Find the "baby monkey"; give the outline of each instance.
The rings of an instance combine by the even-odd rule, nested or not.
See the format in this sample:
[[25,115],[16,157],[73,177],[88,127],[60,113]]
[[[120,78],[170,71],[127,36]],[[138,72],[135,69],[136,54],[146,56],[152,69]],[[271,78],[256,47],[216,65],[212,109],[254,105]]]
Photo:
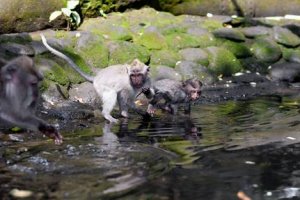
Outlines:
[[178,104],[184,104],[184,113],[189,114],[191,110],[191,102],[198,100],[201,94],[201,90],[202,84],[197,78],[192,78],[181,82],[169,79],[164,79],[157,81],[153,84],[153,88],[154,92],[153,97],[150,101],[148,107],[147,112],[152,115],[154,114],[156,109],[159,108],[172,114],[176,114],[178,109]]

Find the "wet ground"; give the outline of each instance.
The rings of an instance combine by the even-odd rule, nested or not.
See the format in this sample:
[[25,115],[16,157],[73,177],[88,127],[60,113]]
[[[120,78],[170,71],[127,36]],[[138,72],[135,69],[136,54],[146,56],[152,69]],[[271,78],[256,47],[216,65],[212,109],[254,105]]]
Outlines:
[[80,117],[62,116],[54,113],[53,123],[58,122],[65,140],[63,145],[59,146],[54,145],[52,141],[32,133],[25,134],[21,132],[0,134],[0,199],[78,199],[142,199],[181,200],[208,199],[212,200],[231,199],[237,199],[238,192],[255,200],[296,199],[300,198],[300,164],[299,160],[300,150],[300,98],[296,95],[288,96],[283,95],[271,95],[233,100],[210,102],[207,98],[201,103],[193,106],[191,116],[182,115],[170,116],[159,112],[151,121],[144,121],[136,116],[129,120],[113,126],[104,123],[102,119],[95,118],[83,111]]

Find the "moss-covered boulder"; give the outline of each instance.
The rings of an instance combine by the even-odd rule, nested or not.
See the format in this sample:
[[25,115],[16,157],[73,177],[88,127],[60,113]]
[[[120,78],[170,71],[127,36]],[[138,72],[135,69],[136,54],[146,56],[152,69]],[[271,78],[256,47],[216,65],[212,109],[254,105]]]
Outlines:
[[300,49],[296,49],[282,48],[283,56],[284,59],[290,62],[295,62],[300,63]]
[[146,63],[148,62],[150,58],[150,54],[147,48],[131,42],[123,41],[112,41],[108,42],[107,46],[109,50],[109,65],[120,64],[125,63],[129,63],[133,60],[137,58],[142,62]]
[[49,19],[50,14],[56,10],[60,10],[62,8],[66,6],[66,0],[38,0],[40,1],[32,0],[25,0],[21,1],[17,0],[1,0],[0,11],[0,21],[1,25],[0,34],[4,33],[19,32],[27,32],[39,30],[43,29],[50,26]]
[[149,49],[153,49],[157,50],[162,49],[167,47],[167,43],[165,38],[163,35],[156,31],[145,31],[145,32],[140,34],[140,35],[135,38],[134,37],[134,42],[137,44],[144,46]]
[[150,73],[152,80],[157,81],[157,80],[166,79],[166,78],[168,79],[181,81],[182,79],[182,77],[180,73],[179,73],[173,68],[167,66],[161,65],[151,65],[150,68]]
[[209,64],[208,69],[215,73],[215,74],[225,76],[229,76],[242,70],[242,68],[241,64],[237,58],[228,50],[222,47],[209,47],[205,49],[208,53],[209,57]]
[[289,29],[278,26],[274,26],[276,27],[273,27],[275,41],[286,46],[293,47],[299,46],[300,44],[300,38],[289,30]]
[[230,39],[228,40],[241,41],[245,41],[246,38],[245,37],[243,33],[236,29],[230,28],[220,28],[215,30],[214,29],[213,33],[216,37]]
[[235,42],[229,40],[225,41],[222,45],[222,46],[230,51],[238,58],[244,58],[252,56],[252,53],[245,43]]
[[105,40],[100,36],[98,35],[92,34],[89,32],[81,32],[78,37],[77,40],[74,50],[80,57],[84,58],[84,59],[88,65],[92,67],[99,68],[107,67],[108,65],[109,50],[105,44]]
[[190,61],[201,64],[207,66],[209,64],[208,60],[208,56],[207,52],[202,49],[198,48],[187,48],[179,51],[179,53],[181,56],[183,60]]
[[154,65],[165,65],[171,67],[175,67],[176,63],[181,60],[181,56],[176,52],[171,50],[158,50],[156,51],[152,51],[151,54],[151,64]]
[[241,31],[245,36],[249,38],[253,38],[261,36],[270,34],[270,33],[272,29],[264,26],[254,26],[250,27],[246,27],[241,29]]
[[257,39],[251,47],[251,50],[258,61],[270,63],[273,63],[277,61],[281,58],[282,54],[281,50],[278,44],[274,41],[268,38],[259,38],[261,39]]
[[192,47],[200,47],[201,43],[201,39],[197,37],[184,33],[174,33],[172,34],[166,35],[166,40],[169,47],[169,48],[174,49],[180,49]]

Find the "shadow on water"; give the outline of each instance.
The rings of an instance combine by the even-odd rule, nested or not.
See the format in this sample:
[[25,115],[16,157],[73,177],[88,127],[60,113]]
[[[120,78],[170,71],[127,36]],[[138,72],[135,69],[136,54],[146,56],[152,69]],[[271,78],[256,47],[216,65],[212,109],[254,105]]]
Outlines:
[[144,121],[137,117],[113,126],[96,121],[75,130],[63,133],[65,138],[64,145],[56,146],[42,138],[32,135],[18,133],[1,135],[0,152],[0,199],[9,199],[25,193],[29,199],[182,199],[236,199],[239,191],[256,200],[265,199],[294,199],[300,197],[300,165],[298,160],[300,152],[300,122],[299,117],[300,99],[274,96],[242,101],[231,101],[214,104],[201,104],[194,106],[190,116],[179,115],[172,116],[161,113],[149,121]]

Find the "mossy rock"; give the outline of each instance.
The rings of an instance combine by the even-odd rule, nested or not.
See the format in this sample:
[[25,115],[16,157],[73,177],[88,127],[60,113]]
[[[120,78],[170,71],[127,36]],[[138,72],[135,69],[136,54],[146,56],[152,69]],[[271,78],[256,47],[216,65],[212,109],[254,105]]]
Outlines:
[[215,30],[214,29],[213,33],[216,37],[225,38],[230,40],[239,41],[245,41],[246,39],[243,33],[242,34],[239,30],[232,28],[220,28]]
[[137,44],[144,46],[149,49],[155,49],[157,50],[162,49],[167,47],[167,43],[166,40],[163,35],[158,32],[152,31],[146,31],[139,36],[135,38],[134,37],[134,42]]
[[4,34],[0,35],[0,43],[4,43],[11,42],[22,44],[31,42],[32,40],[31,36],[27,33],[16,33],[14,34]]
[[[109,51],[105,43],[103,38],[98,36],[87,33],[86,34],[81,36],[78,40],[76,46],[78,47],[73,50],[81,57],[84,58],[86,62],[89,66],[97,68],[103,68],[108,66],[108,61]],[[84,71],[88,72],[90,71],[86,70]]]
[[150,65],[150,73],[152,80],[157,81],[157,80],[166,79],[166,78],[168,79],[181,81],[182,80],[182,76],[173,68],[167,66],[161,65]]
[[290,29],[279,27],[281,26],[277,26],[273,27],[275,41],[286,46],[293,47],[299,46],[300,44],[300,38],[289,30]]
[[295,62],[300,63],[300,49],[294,49],[284,48],[283,46],[282,50],[283,54],[283,58],[288,61],[291,62]]
[[179,51],[180,55],[181,55],[183,60],[195,62],[199,64],[201,64],[205,66],[208,66],[209,62],[208,60],[208,56],[207,52],[202,49],[198,48],[187,48]]
[[212,31],[223,27],[223,23],[218,20],[210,19],[204,20],[204,23],[202,25],[202,27],[208,29],[206,30]]
[[274,41],[268,38],[260,38],[256,40],[255,41],[251,46],[251,50],[258,61],[270,63],[273,63],[277,61],[281,58],[282,54],[281,50],[278,44]]
[[170,49],[182,49],[192,47],[200,47],[201,43],[202,42],[200,38],[184,33],[182,33],[174,34],[176,33],[164,36],[166,37],[166,39],[167,43]]
[[89,31],[97,35],[103,36],[106,38],[114,40],[122,40],[127,41],[132,39],[132,35],[130,31],[126,28],[122,26],[121,25],[119,21],[110,20],[110,18],[106,19],[98,18],[94,18],[96,19],[89,19],[84,22],[80,28],[80,30]]
[[208,53],[209,57],[209,64],[208,68],[212,71],[217,75],[229,76],[242,70],[242,68],[241,64],[237,58],[228,50],[222,47],[209,47],[205,49]]
[[181,56],[178,53],[171,50],[159,50],[155,51],[152,51],[151,54],[151,65],[165,65],[171,67],[175,67],[176,63],[181,60]]
[[244,58],[252,56],[252,52],[250,50],[245,44],[246,43],[235,42],[227,40],[222,44],[222,46],[230,51],[238,58]]
[[150,57],[150,53],[146,47],[140,46],[140,45],[125,41],[112,41],[107,44],[107,46],[109,50],[109,65],[128,63],[129,63],[136,58],[140,60],[141,62],[146,63],[149,61]]

